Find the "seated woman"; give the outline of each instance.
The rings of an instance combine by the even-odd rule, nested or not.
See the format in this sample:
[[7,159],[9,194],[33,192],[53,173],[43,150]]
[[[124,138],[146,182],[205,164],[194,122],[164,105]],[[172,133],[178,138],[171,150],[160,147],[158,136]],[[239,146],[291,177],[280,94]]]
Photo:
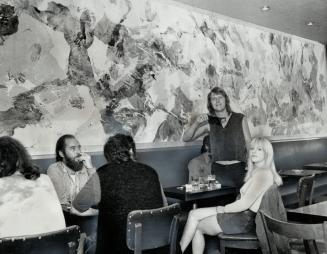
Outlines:
[[20,142],[10,137],[0,137],[0,238],[17,236],[38,234],[58,230],[65,228],[65,222],[60,203],[53,185],[51,181],[47,175],[40,174],[37,168],[33,166],[30,156]]
[[126,223],[128,213],[134,210],[159,208],[165,205],[166,201],[162,191],[158,176],[155,170],[149,166],[136,162],[135,155],[135,144],[132,137],[121,134],[110,137],[104,147],[104,154],[108,163],[100,168],[89,180],[77,196],[73,202],[73,207],[81,212],[85,211],[92,206],[98,204],[99,211],[97,237],[97,242],[96,253],[113,253],[117,254],[126,253],[130,253],[127,247],[126,240]]
[[205,243],[204,234],[213,235],[223,232],[227,234],[232,234],[245,233],[251,230],[255,224],[255,216],[260,206],[262,198],[265,193],[274,183],[278,186],[282,184],[282,180],[276,171],[275,165],[273,159],[273,149],[271,143],[265,138],[253,138],[250,145],[250,149],[248,159],[248,171],[245,178],[245,182],[240,191],[240,198],[234,202],[225,206],[202,208],[190,211],[180,243],[181,250],[183,253],[192,240],[192,246],[193,254],[198,254],[204,252]]

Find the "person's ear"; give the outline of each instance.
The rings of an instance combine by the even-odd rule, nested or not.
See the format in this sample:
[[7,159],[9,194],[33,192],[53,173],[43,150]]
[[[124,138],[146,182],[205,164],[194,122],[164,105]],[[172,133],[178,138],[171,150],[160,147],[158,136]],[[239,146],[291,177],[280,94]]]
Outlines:
[[59,153],[60,157],[64,158],[64,155],[62,151],[59,151]]

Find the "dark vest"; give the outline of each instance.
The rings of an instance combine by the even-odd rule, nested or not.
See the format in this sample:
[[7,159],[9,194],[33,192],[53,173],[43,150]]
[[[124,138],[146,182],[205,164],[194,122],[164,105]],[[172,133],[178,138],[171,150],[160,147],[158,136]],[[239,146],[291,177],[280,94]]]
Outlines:
[[99,176],[101,189],[101,200],[99,204],[98,230],[97,241],[97,253],[108,253],[119,254],[132,253],[127,249],[126,238],[126,223],[128,213],[134,210],[158,208],[163,206],[163,202],[160,184],[158,176],[155,170],[149,166],[136,162],[130,161],[120,164],[111,163],[100,168],[97,172]]
[[238,160],[246,163],[246,153],[247,155],[245,139],[242,126],[242,122],[244,115],[239,113],[232,113],[226,126],[223,128],[218,117],[213,116],[209,116],[210,134],[210,142],[211,150],[213,161],[221,160]]

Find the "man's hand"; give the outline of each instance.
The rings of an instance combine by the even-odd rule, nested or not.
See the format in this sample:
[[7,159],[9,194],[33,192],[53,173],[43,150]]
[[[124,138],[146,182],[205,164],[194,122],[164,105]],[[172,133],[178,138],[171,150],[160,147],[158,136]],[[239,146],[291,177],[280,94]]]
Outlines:
[[224,206],[217,206],[216,208],[216,212],[219,213],[224,213]]
[[208,115],[206,114],[202,114],[200,115],[196,118],[196,122],[200,124],[201,123],[209,121],[208,120]]
[[98,215],[98,210],[96,209],[90,208],[84,212],[80,212],[72,206],[70,210],[70,213],[75,215],[82,216],[93,216]]
[[84,165],[87,169],[89,169],[93,168],[92,159],[91,161],[91,156],[86,153],[82,153],[80,157],[79,156],[79,161],[82,161]]

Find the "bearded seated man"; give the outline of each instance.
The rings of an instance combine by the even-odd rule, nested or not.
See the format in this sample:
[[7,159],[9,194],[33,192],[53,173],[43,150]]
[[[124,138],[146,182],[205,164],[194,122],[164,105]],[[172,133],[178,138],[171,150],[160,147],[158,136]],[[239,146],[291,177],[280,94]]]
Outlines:
[[86,233],[87,236],[95,235],[97,223],[97,218],[98,210],[91,208],[82,213],[72,208],[72,202],[88,180],[96,171],[92,164],[91,157],[87,154],[81,152],[81,146],[77,139],[72,135],[67,134],[59,138],[56,144],[56,162],[50,165],[47,171],[47,173],[51,180],[55,188],[64,213],[67,226],[72,225],[79,225],[82,232]]

